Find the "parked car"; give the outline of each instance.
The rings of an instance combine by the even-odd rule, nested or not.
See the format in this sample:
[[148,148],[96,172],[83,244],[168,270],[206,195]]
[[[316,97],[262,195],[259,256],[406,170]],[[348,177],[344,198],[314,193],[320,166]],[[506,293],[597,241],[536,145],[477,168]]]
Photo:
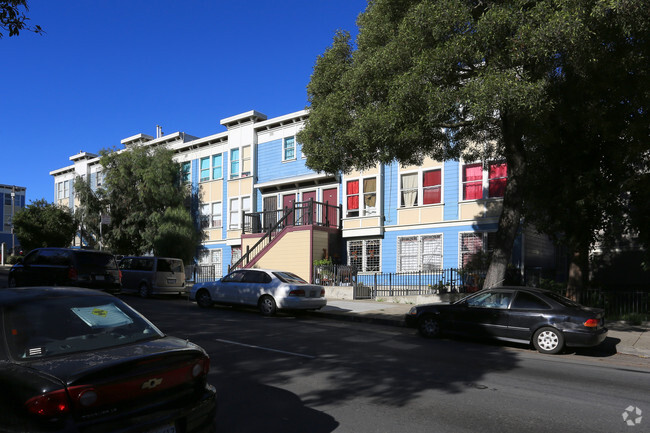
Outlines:
[[440,303],[414,306],[407,314],[405,319],[407,326],[417,328],[422,336],[430,338],[439,336],[443,333],[458,333],[473,336],[482,336],[533,345],[540,353],[558,354],[565,346],[578,347],[596,346],[606,339],[607,331],[604,321],[604,310],[586,307],[550,291],[523,287],[498,287],[481,291],[453,303]]
[[145,318],[119,299],[106,293],[80,288],[25,287],[0,290],[0,337],[5,344],[0,345],[0,389],[12,391],[0,393],[0,431],[7,432],[153,432],[213,432],[217,403],[215,388],[208,383],[209,357],[202,348],[186,340],[165,335]]
[[63,248],[38,248],[31,251],[23,258],[18,259],[17,263],[13,265],[9,272],[8,287],[31,286],[62,286],[83,287],[104,290],[111,293],[119,293],[121,289],[120,274],[115,258],[111,253],[103,251]]
[[185,279],[185,271],[182,259],[151,256],[126,256],[121,259],[119,263],[119,268],[121,272],[122,290],[125,292],[137,292],[141,297],[145,298],[151,295],[162,294],[167,294],[182,295],[186,292]]
[[190,291],[190,300],[195,300],[200,307],[209,307],[215,303],[230,305],[245,305],[257,307],[265,315],[274,315],[278,309],[296,309],[317,310],[326,305],[325,290],[322,286],[310,284],[295,274],[282,271],[258,269],[241,269],[232,272],[218,281],[195,284]]

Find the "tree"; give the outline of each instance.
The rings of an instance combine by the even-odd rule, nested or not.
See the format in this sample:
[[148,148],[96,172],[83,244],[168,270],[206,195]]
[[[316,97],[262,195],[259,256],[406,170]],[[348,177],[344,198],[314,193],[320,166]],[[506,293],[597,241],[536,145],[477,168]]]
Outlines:
[[[580,71],[594,59],[605,68],[604,54],[596,49],[605,42],[597,32],[607,22],[614,23],[607,34],[630,38],[631,29],[637,32],[631,38],[644,39],[642,18],[636,18],[637,25],[631,27],[629,11],[636,8],[642,16],[647,16],[640,0],[541,0],[537,1],[415,0],[374,0],[358,18],[359,32],[355,48],[348,33],[337,32],[332,46],[317,60],[308,88],[310,115],[305,128],[299,135],[309,168],[330,172],[362,169],[381,163],[419,164],[427,156],[437,160],[463,159],[487,161],[504,156],[508,166],[508,177],[493,255],[484,286],[489,287],[503,281],[526,199],[529,173],[547,169],[536,165],[534,150],[540,150],[537,139],[555,127],[553,113],[559,104],[581,102],[558,100],[557,88],[565,79],[566,71]],[[553,147],[549,139],[546,155],[557,155],[567,143]],[[592,115],[603,115],[602,107],[590,106]],[[578,148],[583,143],[570,143]]]
[[13,221],[15,233],[23,249],[26,251],[41,247],[66,247],[70,245],[75,234],[76,230],[76,223],[72,214],[69,209],[58,206],[41,199],[28,205],[22,210],[15,214]]
[[126,151],[114,151],[102,150],[100,161],[104,178],[102,187],[93,191],[85,180],[78,178],[75,183],[75,189],[81,204],[78,215],[83,216],[87,232],[98,238],[100,233],[100,214],[110,215],[111,221],[109,225],[102,226],[103,243],[116,254],[133,255],[154,254],[181,258],[188,263],[195,254],[201,239],[199,230],[193,220],[191,212],[184,206],[189,199],[189,189],[181,183],[181,169],[179,164],[172,160],[173,151],[162,147],[135,146]]
[[[38,25],[31,26],[26,22],[30,19],[26,17],[25,12],[30,11],[26,0],[4,0],[0,2],[0,28],[6,32],[8,31],[10,37],[19,35],[20,31],[27,30],[39,34],[44,33],[43,29]],[[0,37],[1,39],[4,33],[0,32]],[[20,10],[24,8],[24,12]]]

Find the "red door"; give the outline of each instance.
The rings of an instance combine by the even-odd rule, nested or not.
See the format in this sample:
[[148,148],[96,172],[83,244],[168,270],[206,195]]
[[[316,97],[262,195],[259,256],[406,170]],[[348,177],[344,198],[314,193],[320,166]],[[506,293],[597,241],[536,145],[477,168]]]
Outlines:
[[[303,192],[302,195],[303,223],[303,224],[307,225],[318,224],[317,218],[316,207],[316,191]],[[310,204],[312,204],[311,212],[309,212]]]
[[295,198],[295,194],[289,194],[283,196],[283,209],[285,213],[290,212],[290,214],[285,221],[285,225],[294,225],[295,218],[294,209]]
[[329,226],[338,227],[338,216],[337,209],[338,203],[337,192],[337,188],[333,188],[329,189],[324,189],[322,202],[329,206],[324,206],[322,216],[323,214],[323,218],[322,225]]

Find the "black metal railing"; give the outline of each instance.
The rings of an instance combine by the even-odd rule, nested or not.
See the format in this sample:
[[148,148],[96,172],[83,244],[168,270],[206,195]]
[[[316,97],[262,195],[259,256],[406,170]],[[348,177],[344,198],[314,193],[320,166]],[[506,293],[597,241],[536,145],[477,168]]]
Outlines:
[[243,218],[242,233],[263,233],[276,225],[279,221],[283,221],[281,228],[289,226],[300,226],[313,225],[327,227],[341,228],[341,206],[331,205],[327,202],[323,203],[310,200],[303,202],[295,202],[292,207],[275,210],[269,210],[260,212],[244,213]]
[[576,292],[575,297],[576,301],[586,306],[601,308],[605,310],[606,319],[613,320],[625,320],[635,316],[642,320],[646,321],[650,320],[650,291],[632,290],[613,290],[591,289],[584,289]]
[[348,286],[354,284],[354,280],[357,275],[357,271],[355,266],[345,265],[337,265],[334,264],[330,265],[314,265],[312,281],[315,284],[326,286]]
[[471,293],[481,289],[485,275],[485,271],[474,271],[452,268],[429,272],[420,271],[416,272],[361,274],[355,276],[355,298],[369,298],[403,296],[410,296],[451,293]]
[[186,281],[196,283],[205,282],[216,281],[216,271],[214,265],[189,265],[185,267]]

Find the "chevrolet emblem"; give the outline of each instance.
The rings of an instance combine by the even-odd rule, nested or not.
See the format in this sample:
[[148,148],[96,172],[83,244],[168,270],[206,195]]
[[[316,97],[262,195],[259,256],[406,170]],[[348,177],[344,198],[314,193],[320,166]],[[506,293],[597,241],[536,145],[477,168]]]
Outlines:
[[153,378],[146,381],[142,384],[141,389],[153,389],[158,386],[163,382],[163,378]]

